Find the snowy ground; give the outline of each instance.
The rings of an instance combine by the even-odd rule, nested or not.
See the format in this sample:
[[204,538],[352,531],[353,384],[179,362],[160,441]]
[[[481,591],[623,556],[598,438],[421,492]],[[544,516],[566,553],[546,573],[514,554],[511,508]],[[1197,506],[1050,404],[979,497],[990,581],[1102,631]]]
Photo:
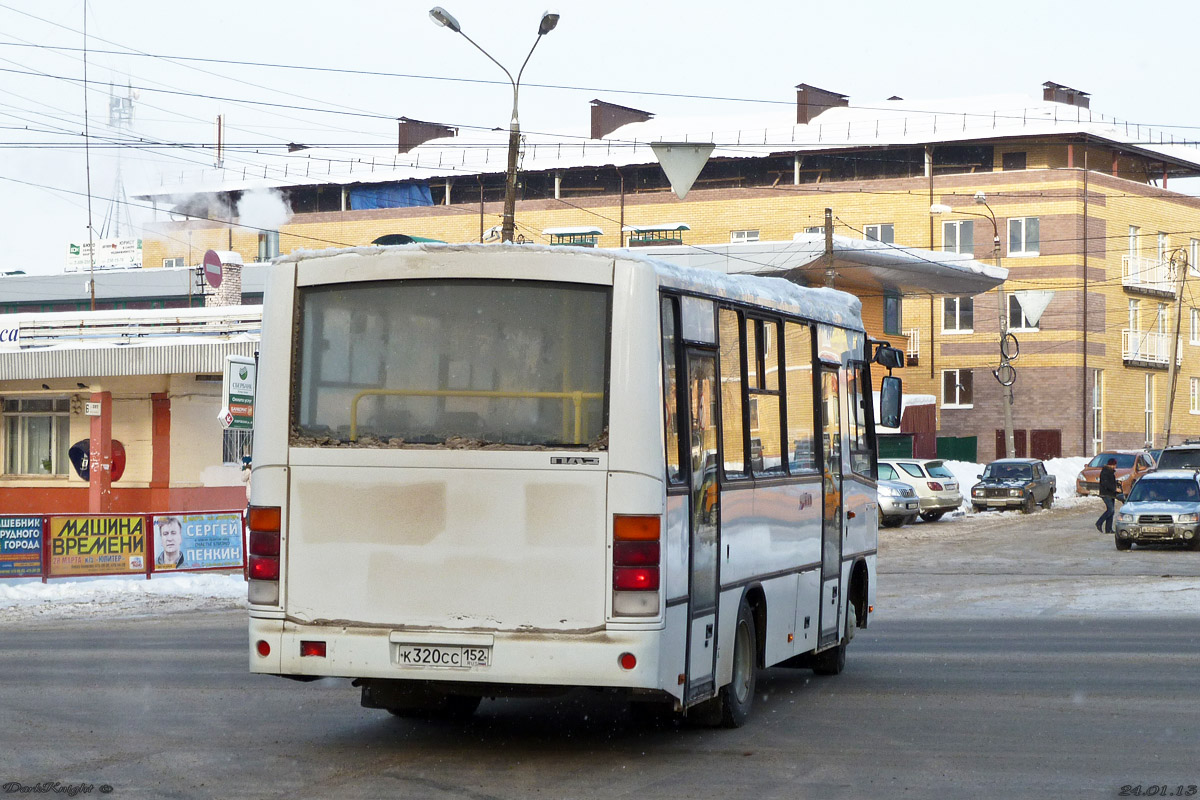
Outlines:
[[[241,574],[198,573],[158,576],[151,580],[126,578],[55,579],[43,584],[37,579],[0,580],[0,624],[87,616],[126,617],[195,610],[246,608],[246,585]],[[1078,498],[1074,492],[1075,478],[1087,460],[1083,458],[1061,458],[1044,462],[1058,481],[1054,510],[1025,517],[1016,512],[973,513],[969,501],[970,488],[984,468],[981,464],[947,461],[947,466],[958,478],[965,498],[963,508],[935,523],[919,523],[882,534],[890,545],[905,543],[910,549],[935,548],[974,532],[984,536],[989,530],[1020,526],[1022,519],[1042,524],[1060,521],[1078,527],[1084,507],[1100,512],[1097,498]],[[1128,578],[1093,576],[1089,587],[1080,586],[1076,579],[1069,588],[1075,603],[1090,610],[1129,609],[1129,591],[1148,593],[1146,607],[1154,607],[1153,598],[1166,593],[1181,592],[1190,596],[1200,596],[1200,581],[1190,578],[1133,586]],[[1026,602],[1029,588],[1010,576],[995,575],[992,580],[975,580],[976,597],[989,597],[994,601],[976,606],[996,611],[1013,608],[1004,598],[1017,594]],[[906,568],[897,563],[887,564],[888,549],[881,547],[880,572]],[[1063,555],[1064,572],[1074,571],[1077,553]],[[926,557],[939,558],[932,551]]]

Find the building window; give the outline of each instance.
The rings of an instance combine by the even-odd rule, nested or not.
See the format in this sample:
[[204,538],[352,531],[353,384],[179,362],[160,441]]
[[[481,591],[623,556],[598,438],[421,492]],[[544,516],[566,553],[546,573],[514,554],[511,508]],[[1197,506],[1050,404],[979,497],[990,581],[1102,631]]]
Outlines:
[[252,430],[226,429],[223,432],[222,450],[223,454],[222,459],[223,464],[235,464],[240,466],[243,462],[243,458],[252,455]]
[[1008,254],[1012,256],[1039,256],[1040,245],[1039,218],[1034,217],[1026,218],[1012,218],[1008,220],[1008,237],[1009,241]]
[[1008,304],[1008,326],[1009,330],[1017,330],[1034,331],[1039,330],[1039,326],[1031,322],[1026,316],[1018,298],[1014,293],[1007,296]]
[[1190,308],[1190,328],[1189,343],[1192,345],[1200,345],[1200,309],[1196,308]]
[[1189,244],[1188,257],[1189,271],[1192,276],[1200,276],[1200,239],[1191,239]]
[[1027,169],[1027,152],[1010,152],[1002,154],[1002,167],[1003,171],[1023,170]]
[[1189,382],[1190,384],[1190,400],[1189,409],[1191,414],[1200,414],[1200,378],[1195,377],[1191,377]]
[[163,258],[163,267],[183,267],[187,266],[185,257],[175,257],[171,258]]
[[973,227],[973,221],[961,220],[943,221],[943,252],[950,252],[970,254],[974,254]]
[[964,370],[955,369],[942,371],[942,382],[943,386],[942,403],[942,408],[973,408],[973,373],[969,370]]
[[736,230],[730,232],[730,243],[736,243],[758,242],[760,238],[760,234],[759,230]]
[[1093,456],[1101,452],[1103,444],[1103,371],[1098,369],[1093,371],[1092,414],[1092,444]]
[[258,252],[257,261],[261,262],[271,260],[279,255],[279,235],[278,231],[261,231],[258,236]]
[[1168,259],[1168,253],[1170,249],[1169,236],[1166,232],[1159,232],[1157,238],[1158,258],[1159,262],[1166,262]]
[[3,404],[5,439],[5,473],[12,475],[68,475],[68,465],[70,398],[50,398],[4,399]]
[[1132,225],[1128,227],[1128,254],[1131,258],[1135,258],[1139,255],[1140,245],[1140,227]]
[[973,297],[944,297],[943,302],[943,332],[964,333],[973,333]]
[[900,294],[892,291],[885,291],[884,298],[884,332],[888,334],[900,334],[902,321],[902,302]]
[[824,226],[809,226],[804,229],[804,233],[809,234],[824,234]]
[[1152,446],[1154,438],[1154,375],[1148,373],[1145,377],[1145,442],[1148,447]]
[[870,241],[877,241],[890,244],[894,242],[894,223],[886,223],[884,224],[874,224],[864,226],[864,239]]

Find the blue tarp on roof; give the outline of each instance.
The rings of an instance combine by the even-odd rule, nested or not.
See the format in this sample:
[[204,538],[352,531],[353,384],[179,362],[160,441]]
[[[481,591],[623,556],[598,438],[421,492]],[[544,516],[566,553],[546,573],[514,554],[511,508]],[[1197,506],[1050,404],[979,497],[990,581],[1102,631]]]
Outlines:
[[431,194],[427,184],[423,182],[395,182],[353,188],[349,190],[350,210],[357,210],[425,206],[433,206]]

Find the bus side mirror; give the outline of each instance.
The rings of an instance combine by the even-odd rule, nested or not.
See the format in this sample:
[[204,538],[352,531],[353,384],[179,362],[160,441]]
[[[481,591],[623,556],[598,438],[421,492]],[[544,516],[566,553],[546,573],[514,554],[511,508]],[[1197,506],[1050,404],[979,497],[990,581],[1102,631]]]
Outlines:
[[891,376],[882,377],[880,396],[880,425],[884,427],[895,428],[900,427],[902,392],[902,383],[900,378]]
[[881,366],[890,370],[896,368],[903,368],[905,364],[905,355],[903,350],[885,345],[880,345],[877,349],[873,360]]

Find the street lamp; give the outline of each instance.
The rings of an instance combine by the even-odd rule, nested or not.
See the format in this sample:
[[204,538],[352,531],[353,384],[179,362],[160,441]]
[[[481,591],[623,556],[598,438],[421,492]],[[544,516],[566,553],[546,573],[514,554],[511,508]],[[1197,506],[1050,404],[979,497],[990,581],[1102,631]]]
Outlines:
[[508,78],[513,88],[513,102],[509,134],[506,182],[502,228],[502,242],[509,242],[513,240],[515,225],[516,178],[520,133],[518,114],[518,95],[520,82],[524,69],[542,37],[554,29],[558,23],[560,14],[547,10],[542,14],[536,38],[515,80],[508,70],[485,50],[462,31],[460,22],[442,7],[438,6],[431,9],[429,14],[434,23],[462,36],[502,70]]
[[[993,257],[997,267],[1001,267],[1001,244],[996,216],[988,203],[984,192],[979,191],[974,194],[974,201],[986,208],[988,214],[953,209],[947,205],[935,204],[930,207],[930,214],[956,213],[988,219],[993,225]],[[1014,457],[1016,453],[1012,411],[1013,397],[1011,380],[1007,385],[996,376],[1000,383],[1005,436],[1006,457]],[[1001,358],[1007,364],[1004,354],[1008,329],[1008,312],[1004,284],[1000,283],[997,288],[999,307],[999,326]]]

